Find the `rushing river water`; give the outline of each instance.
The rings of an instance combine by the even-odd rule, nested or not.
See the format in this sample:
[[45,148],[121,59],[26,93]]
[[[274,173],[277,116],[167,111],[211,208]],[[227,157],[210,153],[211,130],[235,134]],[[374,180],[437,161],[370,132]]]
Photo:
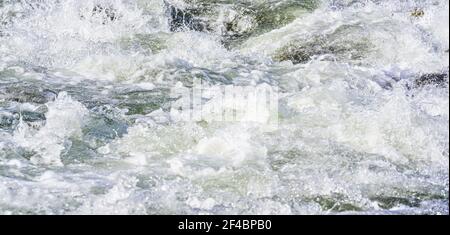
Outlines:
[[[449,181],[449,0],[439,0],[131,0],[0,0],[0,214],[449,214]],[[217,102],[214,95],[206,94],[224,87],[256,89],[261,86],[276,91],[277,108],[251,114],[246,121],[210,119],[213,112],[206,108],[200,118],[188,120],[178,118],[172,107],[184,97],[173,95],[172,89],[191,89],[199,79],[202,85],[201,106]],[[233,102],[238,104],[248,102],[245,96],[235,96]],[[217,105],[222,113],[231,107]]]

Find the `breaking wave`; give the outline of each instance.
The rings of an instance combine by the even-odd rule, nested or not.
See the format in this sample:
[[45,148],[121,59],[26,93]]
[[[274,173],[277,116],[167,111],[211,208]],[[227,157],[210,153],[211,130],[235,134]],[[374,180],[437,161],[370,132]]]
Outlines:
[[[366,0],[249,0],[227,1],[193,0],[0,0],[0,214],[448,214],[449,172],[449,32],[449,0],[402,1]],[[222,88],[269,88],[276,92],[276,110],[247,113],[246,121],[216,121],[215,115],[240,106],[238,112],[249,111],[241,105],[249,101],[244,96],[234,95],[232,101],[216,99]],[[173,113],[172,104],[185,102],[171,90],[193,89],[199,79],[202,85],[200,104],[220,110],[206,109],[196,120],[182,120]]]

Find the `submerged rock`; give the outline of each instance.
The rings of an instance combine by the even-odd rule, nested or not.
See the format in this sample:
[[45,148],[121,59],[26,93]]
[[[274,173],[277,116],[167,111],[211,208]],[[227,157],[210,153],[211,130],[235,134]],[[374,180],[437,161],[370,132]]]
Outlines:
[[22,111],[18,113],[21,117],[23,121],[28,122],[42,122],[46,120],[46,118],[45,113],[30,111]]
[[71,138],[66,145],[67,150],[66,148],[61,154],[61,161],[62,161],[64,165],[76,164],[81,163],[85,163],[96,158],[94,157],[97,157],[97,152],[96,154],[95,149],[93,149],[86,143],[80,140],[75,138]]
[[351,211],[353,212],[358,211],[362,211],[363,209],[357,205],[351,202],[347,202],[341,195],[337,195],[339,196],[335,196],[336,198],[324,196],[318,196],[311,201],[313,201],[320,205],[320,206],[324,211],[335,212],[347,212]]
[[0,113],[0,129],[10,128],[14,123],[15,120],[13,115],[8,114],[4,114]]
[[378,206],[384,209],[391,209],[395,207],[402,206],[415,207],[419,207],[420,205],[420,201],[415,198],[392,197],[386,196],[377,196],[370,199],[376,202],[377,202]]
[[57,95],[57,92],[47,89],[25,84],[17,84],[17,86],[13,85],[6,87],[4,90],[0,91],[0,97],[3,97],[5,100],[10,101],[22,103],[29,103],[44,104],[50,101],[54,100]]
[[21,121],[25,123],[29,126],[34,128],[38,128],[44,124],[45,124],[46,120],[45,112],[40,112],[45,110],[39,109],[35,111],[25,110],[11,110],[4,112],[0,112],[0,129],[2,129],[10,131],[14,130],[15,128]]
[[273,59],[280,62],[285,61],[290,61],[295,64],[305,63],[309,61],[315,55],[325,54],[330,53],[330,50],[322,45],[322,42],[310,42],[303,44],[300,42],[293,42],[285,46],[276,52],[276,53],[273,57]]
[[279,4],[274,5],[268,4],[261,4],[256,7],[255,12],[255,18],[258,26],[256,30],[262,33],[278,28],[291,22],[298,18],[302,14],[311,11],[318,7],[320,1],[312,0],[307,0],[303,1],[286,1]]
[[370,41],[363,37],[355,39],[348,37],[355,28],[352,26],[346,26],[338,29],[333,33],[329,35],[324,35],[316,36],[307,41],[301,40],[296,40],[277,50],[273,56],[273,59],[280,62],[283,61],[291,61],[295,64],[299,64],[308,62],[315,56],[325,55],[328,54],[332,55],[337,59],[342,59],[357,60],[362,59],[369,50],[370,46]]
[[84,141],[86,141],[85,145],[89,146],[90,148],[95,149],[111,141],[116,138],[120,138],[127,132],[128,124],[127,122],[118,117],[113,118],[103,115],[97,113],[90,118],[87,122],[85,126],[82,131]]

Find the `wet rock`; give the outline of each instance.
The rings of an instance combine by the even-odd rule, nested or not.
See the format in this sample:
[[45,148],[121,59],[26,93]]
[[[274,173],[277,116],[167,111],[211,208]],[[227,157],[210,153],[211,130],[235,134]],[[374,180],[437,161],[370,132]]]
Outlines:
[[108,21],[112,22],[113,21],[117,20],[119,17],[118,11],[114,8],[111,6],[107,6],[97,5],[93,7],[92,14],[95,15],[103,15],[103,16],[105,19],[105,23]]
[[411,13],[411,16],[416,18],[420,18],[424,16],[425,14],[424,10],[419,8],[414,9]]
[[117,107],[121,109],[126,111],[126,115],[145,115],[164,107],[168,102],[168,90],[156,90],[152,91],[140,90],[124,90],[115,95],[114,97],[117,101]]
[[92,21],[90,22],[98,22],[97,19],[99,19],[100,23],[104,25],[118,20],[121,16],[118,10],[111,5],[103,5],[97,4],[90,10],[90,14],[80,14],[80,18],[83,19],[88,19]]
[[[409,90],[421,88],[428,86],[443,87],[441,88],[448,87],[449,79],[449,75],[447,67],[447,71],[444,70],[434,73],[418,74],[412,71],[408,70],[402,70],[397,68],[389,71],[385,71],[385,75],[389,80],[384,81],[389,85],[389,88],[392,88],[393,84],[398,82],[405,81],[405,83],[401,83]],[[382,78],[378,80],[383,81]],[[380,82],[376,81],[381,85]]]
[[420,78],[415,79],[414,84],[415,87],[433,86],[444,87],[448,86],[449,80],[449,74],[447,73],[432,73],[430,74],[424,74],[419,77]]
[[224,46],[231,47],[239,46],[242,42],[251,37],[263,34],[275,29],[279,28],[292,22],[301,15],[316,8],[318,5],[316,0],[308,0],[306,1],[285,1],[278,4],[256,3],[237,5],[223,13],[224,17],[222,17],[223,24],[221,33],[224,38]]
[[190,30],[202,32],[209,31],[207,23],[203,21],[195,16],[192,9],[187,9],[183,10],[174,6],[169,4],[170,3],[165,2],[166,10],[169,17],[169,21],[170,31],[175,32],[186,30]]
[[232,4],[226,4],[220,0],[184,0],[188,7],[181,9],[173,4],[165,1],[171,31],[176,31],[189,30],[213,32],[222,36],[222,41],[225,47],[230,48],[241,45],[243,41],[253,36],[259,35],[280,27],[289,23],[296,19],[299,15],[312,10],[318,7],[320,1],[316,0],[290,1],[285,1],[275,4],[269,4],[265,1],[239,1]]

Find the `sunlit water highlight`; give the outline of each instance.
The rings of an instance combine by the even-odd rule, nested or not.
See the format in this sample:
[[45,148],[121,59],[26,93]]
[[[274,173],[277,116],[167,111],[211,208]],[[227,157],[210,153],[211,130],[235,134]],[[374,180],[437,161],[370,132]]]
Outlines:
[[[449,0],[402,1],[362,0],[249,0],[227,1],[203,0],[0,0],[0,214],[448,214],[449,174],[449,94],[448,86],[449,50]],[[277,128],[259,114],[252,114],[257,122],[223,122],[211,120],[180,121],[171,114],[170,107],[177,98],[170,95],[174,86],[191,88],[195,79],[200,79],[210,89],[226,86],[270,86],[278,90]],[[216,101],[204,98],[206,104]]]

